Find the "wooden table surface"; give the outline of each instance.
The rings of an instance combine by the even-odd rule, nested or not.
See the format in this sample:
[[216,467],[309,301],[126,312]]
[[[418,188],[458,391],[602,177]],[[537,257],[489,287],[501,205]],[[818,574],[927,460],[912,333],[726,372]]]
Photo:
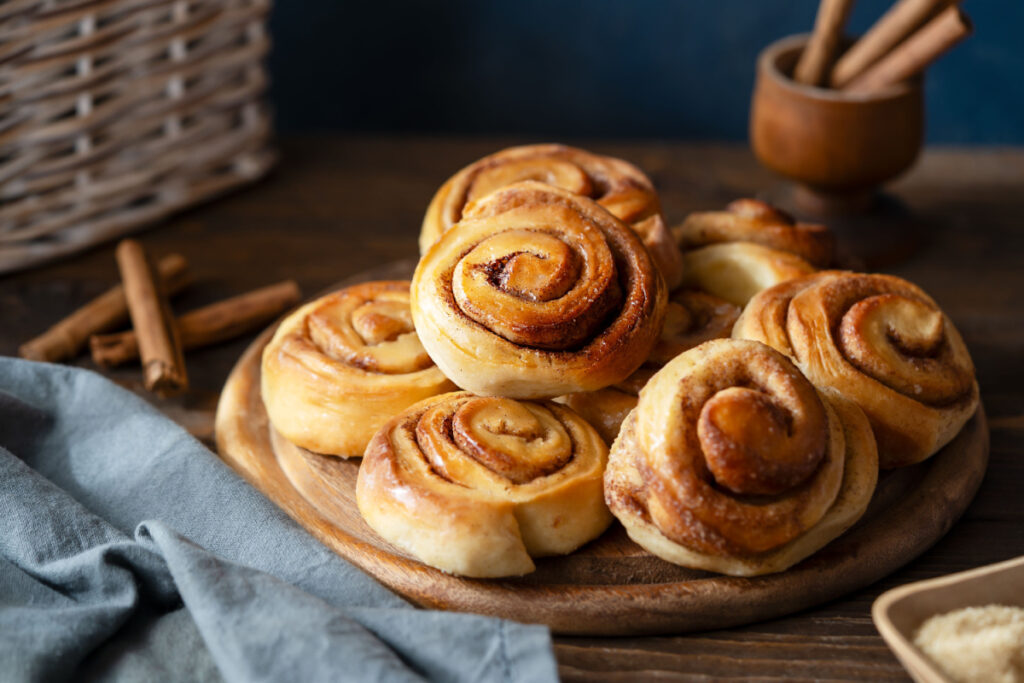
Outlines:
[[[907,680],[905,673],[871,624],[870,605],[883,590],[908,582],[958,571],[1024,554],[1024,427],[1024,149],[927,149],[917,167],[891,188],[927,228],[928,244],[909,260],[886,270],[911,279],[933,295],[957,324],[973,355],[991,428],[991,458],[988,474],[972,506],[948,535],[924,555],[887,579],[829,604],[782,619],[725,631],[679,636],[624,638],[556,638],[556,652],[564,680],[701,680],[714,678],[850,680]],[[142,242],[156,256],[176,251],[187,257],[197,282],[173,302],[180,312],[283,279],[294,278],[308,296],[354,273],[398,259],[417,257],[416,237],[427,202],[444,179],[466,163],[519,139],[367,139],[308,137],[281,140],[282,163],[269,179],[258,185],[182,215],[143,234]],[[671,225],[693,210],[717,208],[732,199],[770,189],[780,181],[757,165],[745,146],[666,143],[618,144],[581,142],[585,147],[630,159],[654,177]],[[15,355],[17,346],[112,285],[118,278],[111,244],[56,264],[0,278],[0,354]],[[254,335],[187,355],[192,388],[186,396],[154,403],[204,441],[212,444],[212,414],[219,390],[234,362]],[[139,370],[128,368],[106,373],[122,384],[141,393]],[[75,364],[93,367],[85,356]]]

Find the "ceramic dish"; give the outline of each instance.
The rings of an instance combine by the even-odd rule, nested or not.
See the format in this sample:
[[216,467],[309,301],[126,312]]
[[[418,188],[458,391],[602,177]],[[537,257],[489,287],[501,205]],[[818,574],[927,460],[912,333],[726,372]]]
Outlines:
[[911,676],[920,683],[950,683],[951,679],[947,676],[913,644],[914,634],[923,622],[932,616],[967,607],[994,604],[1024,607],[1024,555],[1015,559],[955,574],[909,584],[887,591],[874,602],[872,610],[873,621],[884,639]]

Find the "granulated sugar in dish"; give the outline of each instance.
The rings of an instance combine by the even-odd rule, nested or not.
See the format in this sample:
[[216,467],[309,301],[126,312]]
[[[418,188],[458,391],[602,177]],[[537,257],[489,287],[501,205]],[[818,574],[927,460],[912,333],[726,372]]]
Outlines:
[[1024,607],[993,605],[969,607],[934,616],[925,621],[915,634],[914,643],[951,678],[959,683],[1024,683]]

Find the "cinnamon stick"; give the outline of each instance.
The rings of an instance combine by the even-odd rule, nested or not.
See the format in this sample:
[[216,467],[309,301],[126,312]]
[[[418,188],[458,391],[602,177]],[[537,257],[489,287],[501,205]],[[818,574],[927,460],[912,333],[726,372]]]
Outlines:
[[838,49],[844,26],[854,0],[821,0],[818,11],[813,32],[801,55],[794,72],[794,78],[797,82],[814,86],[823,84],[830,70]]
[[[301,295],[297,284],[290,280],[259,289],[200,308],[181,316],[177,321],[183,349],[189,350],[209,345],[235,337],[263,325],[298,301]],[[92,358],[99,366],[113,367],[139,358],[138,336],[133,330],[109,335],[94,335],[90,340]]]
[[[127,321],[128,311],[123,285],[118,284],[56,324],[41,335],[20,346],[19,355],[24,358],[37,361],[56,362],[75,356],[85,345],[91,335],[113,329]],[[169,295],[177,293],[189,283],[186,260],[180,254],[170,254],[159,261],[158,270],[165,289]]]
[[973,27],[971,21],[958,6],[954,5],[947,8],[912,35],[890,53],[848,84],[843,90],[852,93],[871,93],[889,87],[921,72],[931,63],[970,34]]
[[833,88],[842,88],[889,52],[905,38],[949,4],[951,0],[899,0],[852,46],[837,61],[830,78],[830,83]]
[[129,239],[121,242],[116,249],[115,255],[120,270],[132,324],[137,335],[143,369],[144,384],[148,390],[163,394],[177,393],[187,388],[188,383],[180,339],[165,296],[154,277],[153,270],[142,247],[137,241]]

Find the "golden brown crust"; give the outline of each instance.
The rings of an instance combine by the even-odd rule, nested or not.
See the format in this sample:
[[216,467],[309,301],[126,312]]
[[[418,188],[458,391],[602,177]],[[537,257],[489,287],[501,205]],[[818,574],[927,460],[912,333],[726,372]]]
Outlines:
[[358,507],[369,525],[385,539],[425,563],[448,572],[471,577],[515,576],[533,571],[532,557],[567,553],[599,535],[612,521],[602,497],[602,477],[608,450],[591,426],[569,409],[551,402],[523,402],[502,398],[479,397],[459,391],[423,401],[388,422],[370,441],[359,471],[356,490]]
[[953,437],[974,412],[979,401],[972,360],[955,326],[928,295],[907,280],[888,275],[827,271],[769,288],[753,298],[734,328],[734,336],[760,340],[789,355],[816,385],[832,387],[859,405],[868,416],[877,439],[882,467],[888,468],[917,463],[935,453]]
[[679,354],[708,340],[729,337],[741,310],[738,306],[719,297],[697,290],[681,289],[671,293],[667,307],[665,322],[658,342],[645,364],[650,367],[660,367]]
[[744,306],[757,292],[780,283],[815,272],[815,268],[803,259],[791,253],[750,242],[728,242],[712,244],[684,252],[683,256],[685,270],[683,284],[712,294],[739,306]]
[[559,399],[574,409],[595,427],[609,445],[614,440],[626,416],[635,406],[640,391],[655,371],[681,353],[711,339],[730,337],[733,326],[740,313],[739,307],[715,296],[695,290],[677,290],[670,295],[664,326],[656,346],[642,367],[625,380],[605,389],[569,394]]
[[877,475],[877,456],[865,420],[857,421],[855,406],[834,407],[784,356],[760,343],[737,340],[713,340],[676,357],[649,381],[612,447],[605,483],[606,502],[636,542],[667,560],[693,567],[739,575],[751,575],[779,571],[802,559],[853,524],[867,506]]
[[635,233],[593,201],[542,183],[526,181],[500,189],[467,207],[464,219],[430,248],[417,267],[412,286],[412,313],[422,342],[438,366],[461,387],[479,394],[527,398],[548,398],[572,391],[599,389],[627,378],[649,355],[661,329],[666,307],[665,285]]
[[374,431],[390,417],[419,400],[456,388],[432,362],[417,337],[412,324],[408,281],[378,281],[352,286],[320,298],[298,309],[283,321],[263,353],[261,378],[263,399],[271,421],[280,434],[300,447],[319,453],[348,457],[361,455]]
[[834,237],[824,225],[797,222],[788,214],[765,202],[755,199],[745,198],[732,201],[724,211],[696,212],[689,215],[684,223],[671,229],[677,243],[683,252],[712,244],[735,242],[750,242],[795,254],[816,267],[825,267],[832,262],[834,247]]
[[580,392],[568,394],[557,399],[574,410],[596,429],[606,444],[612,444],[619,433],[622,424],[629,412],[637,405],[638,391],[631,391],[617,385],[590,392]]
[[509,148],[483,158],[464,168],[443,184],[431,201],[424,219],[420,237],[421,255],[446,232],[463,219],[470,204],[505,186],[526,180],[541,182],[594,200],[615,216],[629,225],[639,234],[670,287],[674,287],[680,281],[682,264],[679,251],[663,219],[657,194],[649,178],[636,167],[620,159],[598,155],[579,149],[557,144],[541,144]]

